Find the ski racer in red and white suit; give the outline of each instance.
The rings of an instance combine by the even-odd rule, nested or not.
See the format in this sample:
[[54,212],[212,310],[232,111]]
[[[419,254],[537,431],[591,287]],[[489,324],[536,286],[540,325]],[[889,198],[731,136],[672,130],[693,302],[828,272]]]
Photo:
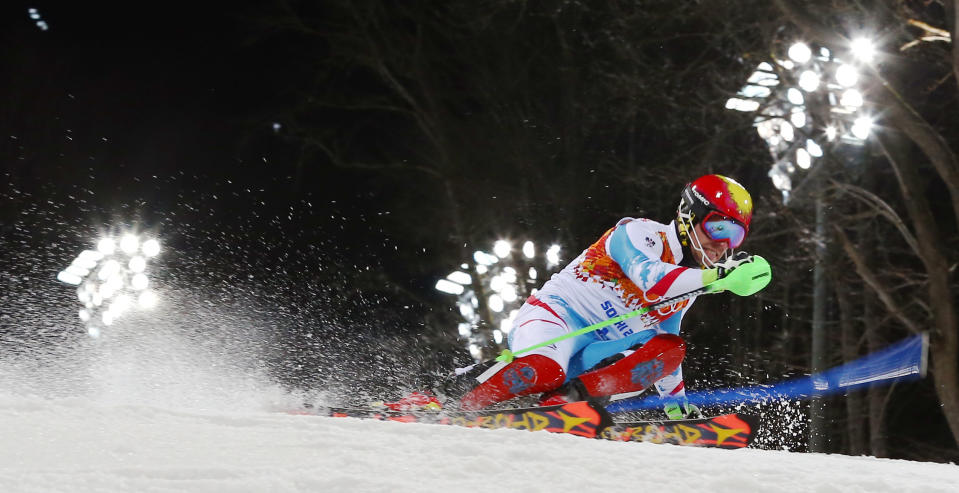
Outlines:
[[[517,351],[603,321],[701,288],[729,272],[740,262],[751,261],[746,255],[731,255],[745,238],[753,208],[748,192],[734,180],[718,175],[706,175],[686,186],[677,219],[665,225],[648,219],[624,218],[553,277],[520,308],[509,335],[509,348]],[[543,393],[542,405],[560,403],[574,392],[595,397],[643,390],[653,383],[661,396],[668,396],[666,411],[671,418],[681,418],[696,410],[686,404],[681,364],[686,348],[679,335],[682,318],[696,298],[692,295],[648,313],[527,352],[461,398],[460,407],[473,410],[520,395]]]

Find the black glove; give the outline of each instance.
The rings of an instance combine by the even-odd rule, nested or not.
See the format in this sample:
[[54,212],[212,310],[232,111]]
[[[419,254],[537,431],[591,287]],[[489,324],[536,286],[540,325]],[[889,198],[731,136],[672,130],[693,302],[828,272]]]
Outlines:
[[717,279],[721,279],[725,277],[737,267],[745,263],[749,263],[753,261],[753,256],[744,251],[739,251],[723,260],[723,261],[716,264],[717,274]]

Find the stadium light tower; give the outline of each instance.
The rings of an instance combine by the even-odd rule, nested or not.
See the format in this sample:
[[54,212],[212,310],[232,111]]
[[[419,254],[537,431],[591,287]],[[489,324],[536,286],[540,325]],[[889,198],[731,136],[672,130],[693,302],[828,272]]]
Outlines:
[[756,113],[753,124],[759,135],[766,143],[772,159],[769,175],[774,185],[782,192],[784,202],[788,202],[795,176],[810,169],[823,154],[823,149],[835,145],[862,145],[872,132],[874,123],[859,85],[861,81],[860,68],[875,57],[875,47],[867,38],[857,38],[839,55],[824,46],[813,46],[801,41],[790,44],[784,56],[761,62],[738,93],[726,102],[726,109]]
[[485,359],[484,351],[490,351],[490,345],[501,346],[509,332],[519,308],[547,274],[560,263],[560,246],[553,244],[537,256],[539,250],[533,241],[526,241],[517,248],[508,240],[497,240],[492,247],[492,253],[481,251],[474,252],[472,262],[463,263],[458,270],[437,281],[435,288],[444,293],[456,296],[456,304],[462,320],[458,326],[459,335],[466,339],[471,355],[478,360]]
[[148,262],[160,253],[160,242],[154,238],[142,238],[128,232],[119,238],[105,237],[96,242],[95,249],[83,250],[68,267],[58,273],[57,280],[76,287],[77,298],[82,305],[78,313],[80,319],[84,324],[89,335],[95,338],[100,336],[102,328],[111,325],[131,309],[152,309],[159,301],[154,290],[150,289]]
[[[753,123],[759,135],[766,142],[773,163],[768,174],[776,188],[781,191],[784,204],[789,201],[794,175],[807,172],[824,153],[823,149],[844,145],[863,145],[873,130],[874,123],[860,87],[860,68],[872,62],[876,54],[875,46],[869,39],[860,37],[853,40],[840,56],[825,46],[811,47],[801,40],[790,44],[784,56],[760,63],[736,96],[727,100],[726,109],[756,113]],[[828,361],[825,332],[826,278],[825,272],[826,240],[826,206],[818,192],[815,198],[816,259],[813,274],[812,357],[812,372],[817,373],[825,370]],[[824,402],[819,398],[813,398],[810,410],[809,451],[820,452],[824,450]]]

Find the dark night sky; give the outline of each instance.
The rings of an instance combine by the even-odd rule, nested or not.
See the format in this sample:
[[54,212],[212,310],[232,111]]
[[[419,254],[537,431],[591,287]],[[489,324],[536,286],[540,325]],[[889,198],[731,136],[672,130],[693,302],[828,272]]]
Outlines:
[[[3,139],[2,150],[9,186],[60,203],[79,202],[74,218],[96,227],[106,214],[122,222],[138,221],[151,227],[178,219],[244,234],[279,236],[302,245],[328,241],[336,233],[341,241],[366,242],[362,236],[379,228],[364,219],[377,211],[357,209],[356,200],[364,197],[363,177],[337,171],[335,177],[316,167],[296,168],[291,148],[271,126],[282,121],[271,109],[282,95],[278,82],[292,75],[281,57],[258,48],[252,40],[256,17],[235,4],[229,11],[201,5],[167,4],[156,10],[132,11],[127,4],[106,5],[39,3],[3,8]],[[28,16],[27,9],[35,6],[50,28],[42,32]]]

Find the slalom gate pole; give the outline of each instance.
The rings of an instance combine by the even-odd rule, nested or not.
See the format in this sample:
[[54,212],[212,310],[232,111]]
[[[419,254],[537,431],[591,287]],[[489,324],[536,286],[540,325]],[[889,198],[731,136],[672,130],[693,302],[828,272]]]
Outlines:
[[[786,381],[738,388],[710,390],[686,394],[688,402],[698,406],[721,405],[756,404],[779,400],[804,399],[816,396],[825,396],[869,386],[889,384],[895,381],[904,381],[924,378],[927,368],[929,339],[927,332],[911,337],[855,360],[819,373]],[[606,407],[607,411],[614,413],[660,408],[671,399],[654,396],[636,397],[613,402]]]

